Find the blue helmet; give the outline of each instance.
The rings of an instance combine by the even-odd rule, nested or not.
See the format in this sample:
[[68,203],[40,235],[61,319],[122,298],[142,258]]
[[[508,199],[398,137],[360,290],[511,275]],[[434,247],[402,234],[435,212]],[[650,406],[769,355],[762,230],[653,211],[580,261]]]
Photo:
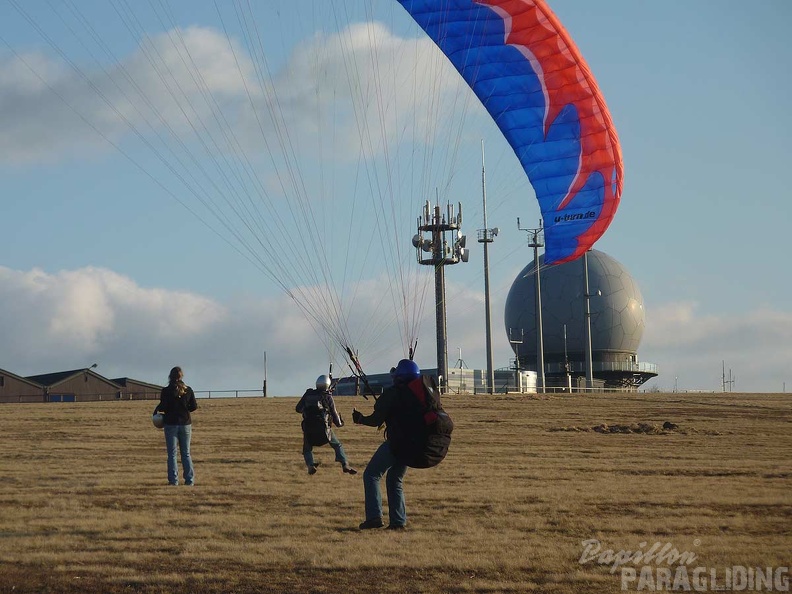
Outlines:
[[421,371],[419,367],[414,361],[407,359],[401,359],[397,365],[393,374],[395,380],[399,380],[404,382],[408,382],[418,378],[421,374]]

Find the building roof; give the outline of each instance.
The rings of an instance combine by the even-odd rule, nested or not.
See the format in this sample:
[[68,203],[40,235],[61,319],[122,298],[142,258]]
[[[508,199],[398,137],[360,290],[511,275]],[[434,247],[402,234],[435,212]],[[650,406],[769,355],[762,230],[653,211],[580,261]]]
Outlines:
[[43,384],[39,383],[33,379],[19,376],[9,371],[0,368],[0,375],[11,377],[21,382],[26,383],[34,387],[38,388],[42,388]]
[[120,387],[112,381],[94,372],[88,368],[64,371],[32,376],[28,376],[27,379],[46,387],[53,387],[82,373],[88,374],[106,382]]
[[159,391],[162,390],[163,386],[161,386],[126,377],[120,378],[114,378],[110,381],[124,387],[129,387],[129,384],[132,384]]

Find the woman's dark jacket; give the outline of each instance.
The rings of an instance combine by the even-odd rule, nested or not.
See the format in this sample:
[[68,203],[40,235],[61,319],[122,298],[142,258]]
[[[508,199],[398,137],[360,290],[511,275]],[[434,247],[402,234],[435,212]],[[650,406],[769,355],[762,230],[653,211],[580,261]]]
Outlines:
[[191,412],[197,409],[197,402],[193,391],[191,387],[187,386],[184,394],[179,397],[176,384],[171,384],[162,389],[159,403],[155,409],[155,413],[158,411],[164,414],[164,425],[191,425]]

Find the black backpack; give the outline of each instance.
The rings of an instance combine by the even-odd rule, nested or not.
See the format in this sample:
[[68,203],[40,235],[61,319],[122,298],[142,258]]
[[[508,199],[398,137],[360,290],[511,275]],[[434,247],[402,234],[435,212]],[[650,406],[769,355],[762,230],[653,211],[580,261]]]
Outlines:
[[440,401],[440,393],[432,376],[422,376],[402,387],[402,402],[393,419],[388,420],[388,437],[393,453],[400,462],[412,468],[428,468],[436,466],[446,457],[450,444],[454,425],[452,419],[444,410]]
[[315,398],[310,395],[303,410],[302,428],[306,441],[312,446],[321,446],[330,442],[331,436],[331,430],[329,414],[321,397]]

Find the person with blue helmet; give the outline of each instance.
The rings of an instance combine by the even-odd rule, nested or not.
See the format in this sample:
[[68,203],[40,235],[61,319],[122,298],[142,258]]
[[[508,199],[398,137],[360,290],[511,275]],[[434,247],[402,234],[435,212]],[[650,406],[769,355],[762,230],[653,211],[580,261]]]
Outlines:
[[407,522],[406,509],[403,490],[403,480],[407,470],[407,465],[400,461],[393,451],[393,443],[399,439],[405,428],[400,419],[404,410],[413,399],[407,384],[421,377],[420,367],[412,360],[402,359],[392,371],[393,385],[385,389],[376,402],[372,414],[365,416],[355,409],[352,414],[353,423],[379,428],[383,423],[387,426],[386,439],[374,453],[363,474],[365,502],[365,521],[358,526],[362,530],[384,527],[380,487],[380,480],[385,474],[389,517],[388,529],[395,530],[405,529]]

